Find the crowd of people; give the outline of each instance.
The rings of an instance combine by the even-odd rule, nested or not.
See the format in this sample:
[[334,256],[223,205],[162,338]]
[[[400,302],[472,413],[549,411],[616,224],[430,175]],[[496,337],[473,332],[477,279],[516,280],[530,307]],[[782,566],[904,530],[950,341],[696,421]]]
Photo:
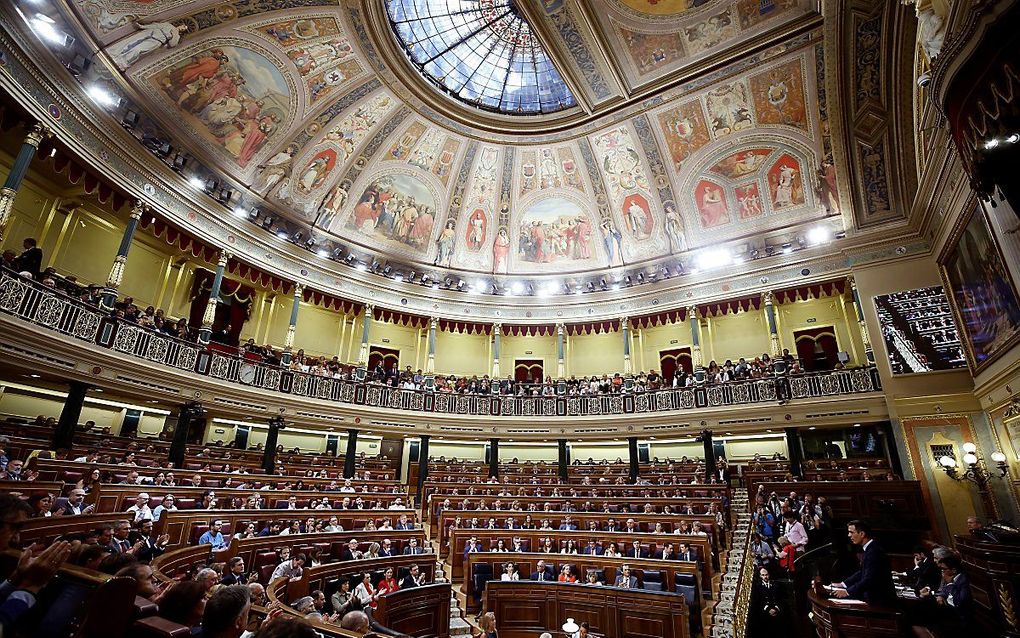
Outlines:
[[[774,359],[767,353],[749,360],[741,356],[736,362],[729,359],[720,364],[713,360],[705,368],[695,371],[679,367],[668,378],[653,369],[631,375],[618,373],[556,379],[551,376],[533,376],[520,381],[511,375],[500,379],[474,375],[468,376],[429,374],[407,367],[401,371],[395,363],[387,366],[381,361],[364,372],[364,382],[402,389],[468,395],[492,395],[526,397],[549,396],[602,396],[618,394],[636,394],[663,390],[722,384],[730,382],[801,375],[805,372],[796,357],[784,348],[782,355]],[[283,366],[294,372],[354,382],[362,378],[357,365],[341,362],[338,356],[329,357],[306,354],[302,348],[288,359],[283,348],[270,344],[260,345],[250,338],[237,346],[239,356],[256,360],[270,366]],[[3,263],[6,268],[23,276],[35,279],[89,305],[98,307],[105,289],[94,284],[81,285],[74,276],[61,276],[52,267],[41,271],[42,253],[33,239],[25,239],[26,251],[19,256],[7,250]],[[129,296],[118,299],[109,313],[116,318],[180,339],[195,341],[198,336],[198,326],[190,325],[186,317],[171,319],[163,309],[152,306],[141,307]],[[230,339],[223,330],[211,334],[211,341],[227,343]]]

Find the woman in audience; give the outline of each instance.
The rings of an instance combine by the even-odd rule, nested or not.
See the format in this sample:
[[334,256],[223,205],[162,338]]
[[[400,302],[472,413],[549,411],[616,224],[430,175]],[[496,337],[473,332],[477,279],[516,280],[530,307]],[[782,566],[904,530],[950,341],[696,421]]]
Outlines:
[[494,613],[490,611],[482,615],[479,620],[479,627],[482,632],[481,638],[497,638],[496,626],[496,622]]
[[372,542],[364,556],[365,559],[371,559],[380,558],[380,544],[376,542]]
[[572,538],[567,540],[566,544],[563,548],[560,553],[563,554],[571,554],[575,555],[578,554],[578,550],[576,541]]
[[331,601],[333,612],[338,614],[341,619],[348,612],[356,608],[358,604],[358,601],[351,590],[351,584],[349,579],[345,578],[340,582],[340,588],[331,596]]
[[377,590],[377,595],[382,596],[391,592],[395,592],[399,590],[399,585],[394,573],[394,569],[392,567],[385,569],[383,579],[378,583]]
[[518,581],[520,577],[516,565],[512,562],[508,561],[504,567],[504,573],[501,574],[501,581]]
[[778,551],[774,552],[780,567],[790,573],[795,572],[795,560],[798,550],[796,545],[792,543],[786,536],[781,536],[778,540]]
[[561,571],[558,577],[558,582],[572,583],[576,583],[577,581],[576,575],[573,574],[571,566],[567,564],[562,566]]
[[254,523],[248,523],[244,529],[244,530],[238,532],[234,535],[234,539],[239,540],[248,539],[256,537],[256,531]]
[[371,574],[367,572],[363,574],[361,583],[355,588],[354,595],[364,610],[374,610],[377,605],[378,593],[371,583]]
[[[34,493],[28,497],[28,503],[32,510],[31,518],[50,517],[53,515],[53,505],[54,501],[52,495],[48,493]],[[62,510],[55,513],[58,515],[62,514]]]

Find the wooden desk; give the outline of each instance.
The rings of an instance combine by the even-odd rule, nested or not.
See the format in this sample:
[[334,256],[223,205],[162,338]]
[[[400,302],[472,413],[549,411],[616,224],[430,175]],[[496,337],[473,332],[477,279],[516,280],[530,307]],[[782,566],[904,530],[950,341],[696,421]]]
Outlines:
[[1020,608],[1020,545],[994,543],[967,535],[955,535],[956,547],[963,561],[963,569],[969,579],[974,603],[974,617],[979,626],[975,631],[981,631],[983,635],[998,635],[1013,638],[1020,638],[1020,622],[1017,618],[1017,612]]
[[687,638],[689,634],[688,606],[682,596],[657,592],[571,584],[522,581],[493,581],[486,588],[486,609],[494,611],[499,638],[533,638],[546,630],[560,635],[559,629],[569,616],[579,623],[588,622],[592,631],[608,638]]
[[[574,573],[580,581],[584,580],[587,570],[591,569],[606,573],[606,582],[612,584],[624,565],[630,566],[633,574],[639,579],[639,587],[643,588],[644,572],[655,572],[660,575],[664,592],[675,592],[676,574],[691,574],[695,580],[695,598],[700,595],[698,563],[655,559],[609,558],[604,556],[544,554],[536,553],[499,553],[479,552],[469,554],[465,571],[470,576],[474,565],[486,563],[492,565],[492,580],[499,580],[506,562],[514,562],[522,580],[528,580],[536,570],[538,561],[542,560],[551,568],[554,576],[558,575],[561,565],[568,563],[574,566]],[[478,611],[481,593],[475,591],[474,578],[468,577],[463,582],[462,591],[466,596],[468,611]],[[701,599],[686,601],[700,608]]]
[[899,638],[903,636],[902,617],[898,609],[865,604],[839,604],[820,596],[811,589],[808,593],[812,614],[812,619],[818,638]]
[[[470,574],[465,572],[464,552],[468,539],[473,536],[478,539],[482,548],[487,548],[499,539],[503,539],[508,547],[512,546],[512,537],[518,537],[529,540],[530,547],[538,547],[539,540],[548,537],[552,539],[555,547],[559,547],[559,542],[573,539],[583,548],[590,538],[599,542],[606,541],[615,542],[623,546],[625,550],[630,549],[634,540],[640,541],[646,548],[653,543],[660,547],[666,543],[686,543],[698,553],[702,576],[701,583],[703,594],[711,596],[711,580],[713,572],[710,540],[703,536],[677,535],[661,535],[642,533],[601,532],[594,534],[585,531],[493,530],[454,530],[451,539],[451,552],[449,560],[454,578],[469,578]],[[494,557],[505,556],[508,561],[513,553],[493,553]],[[549,555],[561,561],[566,555],[557,553]]]

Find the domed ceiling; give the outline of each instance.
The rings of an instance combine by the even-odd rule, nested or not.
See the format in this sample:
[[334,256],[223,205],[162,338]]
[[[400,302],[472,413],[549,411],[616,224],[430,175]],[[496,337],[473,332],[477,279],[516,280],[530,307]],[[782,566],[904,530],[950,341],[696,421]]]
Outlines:
[[149,113],[184,143],[196,158],[247,188],[246,199],[340,243],[407,264],[488,274],[564,274],[649,263],[726,242],[793,232],[824,220],[835,230],[854,227],[829,133],[821,18],[815,0],[388,0],[368,3],[345,0],[188,1],[184,0],[68,0],[75,12]]

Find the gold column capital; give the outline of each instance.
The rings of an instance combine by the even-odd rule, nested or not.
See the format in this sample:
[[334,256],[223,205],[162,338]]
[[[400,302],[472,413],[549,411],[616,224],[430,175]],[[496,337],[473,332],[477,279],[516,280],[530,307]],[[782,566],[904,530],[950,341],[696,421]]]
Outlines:
[[303,284],[295,282],[294,289],[294,295],[295,299],[300,298],[303,294],[305,286]]
[[775,301],[775,294],[770,290],[768,291],[764,291],[761,296],[762,300],[765,305],[774,305]]
[[692,318],[697,319],[699,318],[699,311],[697,305],[692,305],[687,308],[688,320]]
[[494,335],[501,335],[502,333],[502,324],[500,323],[496,323],[492,324],[492,330]]
[[139,220],[144,213],[148,210],[148,206],[140,200],[136,200],[133,204],[131,209],[130,218],[135,220]]
[[219,252],[217,263],[218,266],[225,268],[232,255],[231,253],[224,249]]
[[857,286],[855,276],[851,274],[847,276],[847,281],[850,286],[851,290],[855,291],[857,290]]
[[49,127],[41,123],[35,123],[29,130],[24,139],[23,143],[35,147],[37,150],[41,143],[41,142],[52,137],[53,133]]

